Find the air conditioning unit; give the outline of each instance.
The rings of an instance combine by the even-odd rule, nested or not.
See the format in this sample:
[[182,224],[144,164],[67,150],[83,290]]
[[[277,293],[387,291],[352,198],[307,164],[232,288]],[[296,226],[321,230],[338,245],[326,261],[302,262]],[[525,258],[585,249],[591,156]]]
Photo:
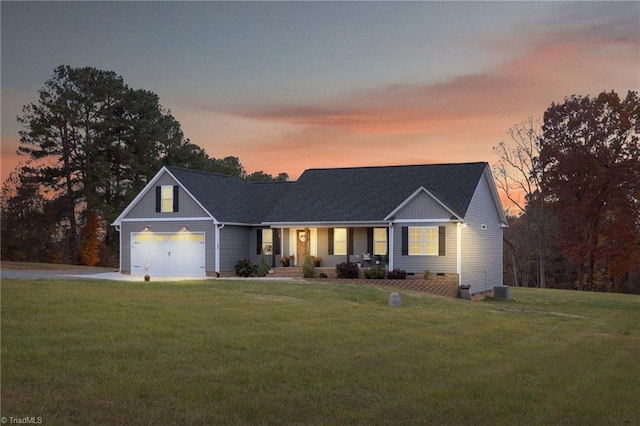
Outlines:
[[507,286],[495,286],[494,289],[494,297],[496,300],[509,299],[509,287]]

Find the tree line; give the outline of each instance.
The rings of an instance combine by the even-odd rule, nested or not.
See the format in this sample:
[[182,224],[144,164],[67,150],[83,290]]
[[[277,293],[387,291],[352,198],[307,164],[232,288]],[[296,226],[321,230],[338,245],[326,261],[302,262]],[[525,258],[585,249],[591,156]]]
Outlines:
[[611,292],[640,293],[640,103],[637,92],[629,91],[623,99],[614,91],[601,93],[595,97],[574,95],[565,98],[563,103],[552,103],[545,112],[541,121],[530,119],[516,125],[509,131],[510,140],[493,147],[500,160],[493,169],[497,184],[510,201],[509,227],[505,231],[505,283],[517,286],[548,287]]
[[176,166],[229,175],[255,182],[289,180],[286,172],[274,177],[261,171],[248,174],[237,157],[214,158],[184,136],[179,123],[160,103],[156,94],[146,90],[130,88],[116,72],[87,67],[76,68],[62,64],[55,69],[52,76],[38,92],[37,102],[26,105],[17,119],[21,126],[18,152],[25,159],[10,175],[2,186],[2,259],[41,262],[77,263],[114,266],[118,265],[118,235],[109,225],[133,199],[162,166]]

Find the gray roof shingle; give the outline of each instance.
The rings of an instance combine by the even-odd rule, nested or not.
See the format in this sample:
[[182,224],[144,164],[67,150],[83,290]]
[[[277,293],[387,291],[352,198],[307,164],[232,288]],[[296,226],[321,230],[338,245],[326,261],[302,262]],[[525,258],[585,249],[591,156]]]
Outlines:
[[474,192],[487,164],[483,162],[473,163],[425,165],[367,167],[326,169],[311,169],[304,172],[291,190],[287,192],[265,221],[270,222],[361,221],[381,221],[419,188],[424,187],[456,214],[460,217],[464,217]]
[[224,175],[174,167],[166,167],[170,172],[203,206],[210,214],[220,222],[243,223],[260,223],[282,196],[287,187],[293,184],[292,182],[257,183],[251,184],[246,182],[241,179]]
[[381,221],[419,188],[424,187],[460,217],[464,217],[479,180],[487,164],[483,162],[472,163],[344,168],[306,170],[296,182],[249,183],[234,177],[172,167],[167,168],[201,204],[219,221],[240,223],[285,222]]

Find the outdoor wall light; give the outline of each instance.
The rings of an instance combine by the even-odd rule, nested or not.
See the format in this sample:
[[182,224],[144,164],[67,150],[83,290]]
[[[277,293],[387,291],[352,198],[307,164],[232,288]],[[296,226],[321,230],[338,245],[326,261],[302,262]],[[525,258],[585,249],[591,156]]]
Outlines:
[[189,229],[189,228],[188,224],[186,224],[182,227],[181,231],[188,231]]
[[151,231],[151,229],[150,225],[146,225],[144,229],[144,231]]

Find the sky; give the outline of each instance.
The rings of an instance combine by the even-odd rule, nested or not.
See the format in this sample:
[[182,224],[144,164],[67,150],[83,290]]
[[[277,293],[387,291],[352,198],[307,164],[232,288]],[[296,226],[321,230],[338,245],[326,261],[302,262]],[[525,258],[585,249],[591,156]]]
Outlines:
[[145,89],[158,94],[161,103],[180,122],[185,136],[215,158],[238,156],[248,173],[260,171],[275,175],[285,171],[293,181],[307,168],[487,161],[493,165],[498,159],[491,148],[508,139],[508,129],[530,117],[541,118],[551,103],[561,103],[567,95],[595,95],[611,89],[624,96],[628,90],[640,91],[640,2],[123,2],[0,2],[1,25],[1,179],[5,179],[23,157],[16,155],[20,127],[16,119],[25,104],[37,102],[37,93],[59,64],[116,71],[132,89]]

